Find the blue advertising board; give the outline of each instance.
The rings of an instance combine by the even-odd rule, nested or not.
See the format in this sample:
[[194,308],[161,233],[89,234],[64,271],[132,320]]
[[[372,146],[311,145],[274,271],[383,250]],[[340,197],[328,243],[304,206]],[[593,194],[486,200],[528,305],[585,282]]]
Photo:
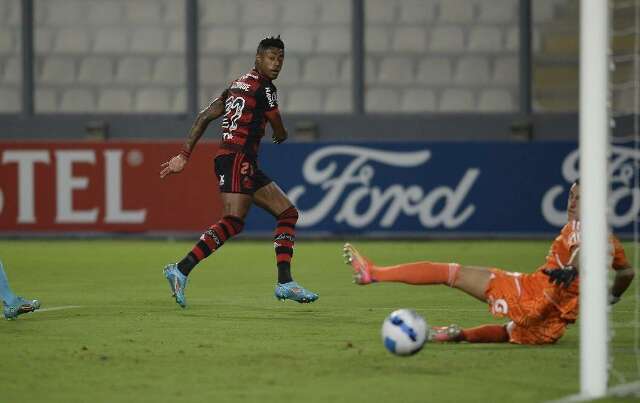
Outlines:
[[[322,142],[263,145],[259,165],[289,196],[302,214],[297,228],[302,233],[327,234],[401,236],[548,235],[556,232],[566,221],[566,203],[569,187],[578,177],[578,150],[575,142],[408,142],[331,143]],[[634,220],[640,209],[640,195],[634,187],[637,155],[633,148],[622,145],[612,146],[611,170],[610,221],[617,234],[632,233]],[[272,217],[255,207],[247,221],[246,231],[254,233],[272,231],[274,224]]]

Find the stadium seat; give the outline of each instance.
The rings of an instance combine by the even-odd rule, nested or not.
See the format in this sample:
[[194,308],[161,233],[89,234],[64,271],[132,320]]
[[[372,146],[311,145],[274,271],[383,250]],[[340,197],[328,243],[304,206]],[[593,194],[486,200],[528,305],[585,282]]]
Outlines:
[[59,109],[60,112],[90,112],[95,111],[95,100],[92,93],[85,89],[70,89],[62,93],[62,96]]
[[278,12],[277,6],[274,0],[243,0],[242,18],[242,22],[248,25],[260,24],[263,25],[273,24],[276,20]]
[[13,29],[4,28],[0,28],[0,54],[15,53],[17,50],[16,42],[17,40],[16,34]]
[[8,113],[19,112],[21,109],[21,99],[20,90],[13,88],[0,88],[0,113]]
[[8,21],[10,12],[11,2],[10,0],[0,0],[0,25],[4,26],[7,21]]
[[[306,28],[285,28],[283,31],[282,36],[287,52],[293,52],[308,53],[313,51],[314,37],[314,33],[310,30]],[[253,45],[253,53],[260,39],[255,39]]]
[[465,48],[464,34],[461,28],[457,26],[436,26],[431,32],[431,39],[430,50],[438,52],[457,53],[462,52]]
[[213,87],[205,87],[201,88],[198,95],[199,103],[199,108],[203,108],[207,106],[217,97],[222,93],[226,86],[215,86]]
[[478,21],[485,23],[515,23],[518,19],[518,0],[483,0],[478,2],[479,11],[478,14]]
[[352,11],[350,1],[338,0],[325,0],[321,2],[320,22],[324,23],[335,24],[339,23],[344,24],[350,24]]
[[463,89],[446,89],[441,96],[440,101],[439,111],[444,112],[472,112],[475,108],[473,92]]
[[40,81],[44,83],[59,84],[67,84],[75,81],[75,66],[73,60],[65,58],[51,57],[44,59]]
[[415,26],[413,27],[399,27],[394,30],[393,41],[392,47],[394,51],[399,52],[423,53],[426,49],[426,33],[424,28]]
[[511,112],[517,110],[510,92],[506,90],[494,89],[489,89],[481,92],[478,103],[478,110],[482,112]]
[[285,110],[288,112],[295,113],[318,113],[323,111],[324,107],[321,90],[308,88],[296,89],[295,87],[286,93],[287,101]]
[[406,89],[403,93],[401,104],[401,111],[409,113],[428,112],[436,111],[436,97],[433,91],[424,89]]
[[423,23],[434,20],[436,16],[436,9],[435,0],[400,0],[399,5],[400,6],[399,13],[400,13],[399,20],[401,24],[410,24]]
[[135,101],[135,110],[138,112],[167,112],[171,110],[171,105],[170,96],[168,90],[157,88],[146,88],[138,91]]
[[378,74],[378,83],[392,84],[411,83],[414,79],[414,73],[411,59],[407,58],[390,56],[390,57],[382,59]]
[[612,109],[614,112],[621,113],[619,112],[632,114],[637,113],[635,107],[635,88],[628,88],[623,90],[615,91],[613,95],[613,105]]
[[177,53],[184,53],[185,51],[186,40],[185,33],[183,29],[174,29],[169,32],[167,47],[167,51]]
[[316,57],[311,57],[306,60],[304,67],[303,77],[302,79],[304,83],[311,84],[330,84],[335,83],[337,77],[339,76],[338,71],[338,59],[327,56],[318,56]]
[[174,0],[165,0],[163,4],[164,4],[164,16],[163,20],[168,23],[175,24],[179,26],[184,26],[185,20],[186,1],[182,0],[178,1]]
[[124,57],[118,64],[116,75],[116,81],[122,83],[132,83],[130,84],[144,83],[149,81],[151,77],[151,64],[149,59],[138,57]]
[[349,53],[351,49],[351,33],[349,29],[345,27],[333,27],[331,28],[324,28],[320,29],[318,36],[317,53]]
[[454,76],[454,82],[459,84],[470,85],[481,85],[489,82],[490,77],[488,60],[481,57],[464,57],[459,59]]
[[17,84],[21,82],[22,76],[22,66],[20,57],[11,57],[7,59],[4,66],[1,83]]
[[492,26],[476,26],[471,28],[469,34],[468,48],[470,51],[485,52],[500,52],[503,47],[502,33],[500,28]]
[[199,77],[200,83],[205,84],[217,84],[226,83],[227,77],[225,71],[224,61],[219,58],[204,57],[199,60]]
[[399,111],[400,99],[397,91],[391,89],[379,88],[371,88],[366,91],[365,98],[365,108],[367,112],[380,113],[391,113]]
[[171,108],[171,112],[178,113],[185,113],[187,109],[186,89],[179,89],[174,95],[172,101]]
[[424,84],[437,85],[449,85],[452,81],[452,64],[450,59],[446,57],[429,57],[421,60],[419,64],[417,76],[417,81]]
[[77,81],[81,83],[90,84],[103,84],[112,82],[114,77],[114,64],[109,58],[101,57],[87,57],[81,61]]
[[69,29],[63,29],[58,32],[55,39],[53,51],[57,53],[87,53],[90,48],[90,39],[87,31],[76,28],[71,28]]
[[162,10],[161,8],[162,4],[157,0],[129,0],[125,2],[125,17],[128,22],[135,24],[142,24],[146,23],[157,24],[161,23],[162,19]]
[[126,53],[128,49],[129,40],[127,31],[119,28],[103,28],[98,30],[95,38],[94,47],[94,52],[117,53]]
[[[508,29],[506,33],[505,44],[505,50],[509,51],[514,52],[518,51],[519,47],[519,31],[518,27],[514,27]],[[534,52],[539,51],[540,47],[540,32],[535,26],[532,33],[532,48]]]
[[446,23],[469,23],[473,21],[474,17],[474,2],[467,0],[440,0],[440,16],[439,21]]
[[299,58],[292,56],[286,56],[283,68],[276,82],[276,86],[280,83],[287,84],[294,84],[300,81],[301,73],[301,64]]
[[394,22],[396,4],[394,1],[384,0],[366,0],[364,3],[365,23],[385,23],[390,24]]
[[87,1],[75,0],[48,0],[44,1],[40,0],[35,3],[34,9],[41,7],[46,7],[48,17],[46,21],[47,25],[53,27],[72,27],[80,21],[85,21],[87,16],[88,6]]
[[56,112],[58,109],[57,95],[55,91],[49,88],[36,88],[34,96],[34,108],[36,112],[41,113],[49,113]]
[[325,103],[324,112],[331,113],[349,113],[353,110],[352,105],[352,94],[350,88],[330,88],[327,93]]
[[122,21],[124,13],[122,2],[112,1],[93,1],[89,3],[89,8],[87,18],[87,22],[92,25],[113,25]]
[[317,22],[319,10],[319,2],[308,0],[303,1],[297,0],[288,0],[283,5],[281,9],[283,25],[300,25],[311,24]]
[[[240,31],[232,27],[226,28],[212,28],[205,31],[201,34],[201,42],[204,43],[204,51],[208,53],[234,53],[238,52],[240,45]],[[254,52],[257,45],[257,41],[253,46]]]
[[99,95],[97,108],[99,112],[110,113],[132,112],[132,96],[129,90],[123,89],[102,89]]
[[[245,31],[243,31],[243,35],[242,44],[240,48],[241,51],[247,53],[255,53],[258,43],[264,38],[271,35],[272,31],[271,27],[267,26],[261,26],[248,29]],[[233,51],[238,53],[238,48]]]
[[140,28],[133,31],[131,39],[131,50],[136,53],[152,54],[163,53],[166,49],[166,45],[165,36],[166,30],[159,28]]
[[514,85],[518,83],[519,72],[518,57],[502,57],[496,59],[494,63],[493,74],[493,82],[497,84],[506,85]]
[[542,23],[550,21],[554,18],[555,9],[557,0],[536,0],[531,2],[532,12],[532,16],[534,23]]
[[186,75],[185,62],[184,58],[178,57],[161,57],[156,63],[153,73],[152,80],[154,83],[171,85],[180,85],[186,82]]
[[35,52],[38,54],[48,53],[52,51],[53,47],[54,37],[55,39],[54,30],[46,28],[37,27],[34,32],[34,44]]
[[[342,63],[340,70],[340,82],[344,83],[348,83],[352,82],[352,61],[351,57],[346,57]],[[377,70],[375,64],[372,58],[367,57],[365,61],[365,82],[375,82]]]
[[365,44],[367,52],[386,52],[390,50],[391,40],[391,32],[389,28],[380,26],[367,26],[365,29]]
[[199,0],[199,7],[201,19],[200,22],[205,25],[210,25],[229,24],[238,21],[240,17],[239,7],[239,3],[235,1],[223,0]]

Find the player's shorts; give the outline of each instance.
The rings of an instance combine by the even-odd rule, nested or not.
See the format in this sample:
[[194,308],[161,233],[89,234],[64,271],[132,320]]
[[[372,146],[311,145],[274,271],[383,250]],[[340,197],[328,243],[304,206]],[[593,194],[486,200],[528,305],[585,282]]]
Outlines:
[[524,274],[507,272],[497,269],[491,269],[492,276],[485,294],[489,303],[492,315],[499,318],[509,317],[512,321],[508,326],[510,342],[520,344],[547,344],[554,343],[563,336],[568,322],[561,317],[561,313],[545,294],[545,289],[549,287],[548,277],[543,274]]
[[255,160],[247,157],[244,153],[229,153],[216,156],[214,160],[215,173],[218,178],[220,191],[224,193],[239,193],[252,195],[259,189],[273,181],[263,172],[259,169]]

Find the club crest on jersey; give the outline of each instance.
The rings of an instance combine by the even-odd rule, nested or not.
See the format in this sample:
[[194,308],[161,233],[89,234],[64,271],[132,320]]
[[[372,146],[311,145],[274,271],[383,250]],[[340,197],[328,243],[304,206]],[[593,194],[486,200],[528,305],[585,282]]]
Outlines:
[[277,92],[272,92],[272,89],[269,87],[265,87],[265,92],[269,107],[273,108],[277,106],[278,99],[277,96]]

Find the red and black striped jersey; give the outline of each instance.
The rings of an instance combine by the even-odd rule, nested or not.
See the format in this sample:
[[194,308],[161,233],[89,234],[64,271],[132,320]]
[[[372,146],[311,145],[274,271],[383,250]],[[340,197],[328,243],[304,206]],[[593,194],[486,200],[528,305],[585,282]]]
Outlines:
[[267,119],[265,114],[278,109],[277,89],[269,79],[252,69],[251,71],[234,80],[221,96],[225,103],[225,112],[222,124],[222,134],[221,149],[229,151],[245,153],[249,157],[256,158],[261,140],[264,135]]

